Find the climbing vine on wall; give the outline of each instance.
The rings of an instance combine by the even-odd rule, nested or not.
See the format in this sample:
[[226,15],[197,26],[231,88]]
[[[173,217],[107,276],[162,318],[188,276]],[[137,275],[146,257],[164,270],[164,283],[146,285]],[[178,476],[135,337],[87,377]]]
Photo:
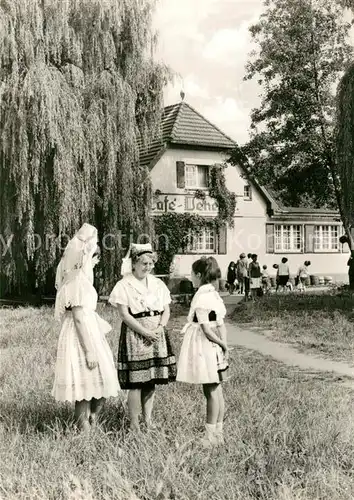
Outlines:
[[155,266],[155,270],[157,274],[168,274],[175,255],[179,253],[184,253],[190,245],[193,245],[194,240],[201,231],[208,227],[215,228],[216,221],[196,214],[186,213],[166,213],[154,219],[155,232],[158,254],[158,261]]
[[215,199],[218,205],[218,214],[217,218],[221,223],[226,222],[232,228],[234,224],[234,217],[236,206],[236,195],[227,188],[225,176],[225,169],[228,166],[218,164],[211,166],[209,174],[209,195]]
[[[155,235],[159,257],[155,267],[156,274],[169,274],[171,265],[176,254],[184,253],[194,243],[194,239],[206,228],[214,229],[218,234],[221,226],[227,224],[232,228],[234,223],[234,216],[236,205],[236,197],[234,193],[230,192],[226,186],[225,175],[225,165],[215,165],[210,168],[209,175],[209,195],[216,200],[218,207],[218,215],[214,218],[207,217],[192,213],[173,213],[169,212],[154,218]],[[202,198],[201,190],[197,190],[195,194],[197,198]]]

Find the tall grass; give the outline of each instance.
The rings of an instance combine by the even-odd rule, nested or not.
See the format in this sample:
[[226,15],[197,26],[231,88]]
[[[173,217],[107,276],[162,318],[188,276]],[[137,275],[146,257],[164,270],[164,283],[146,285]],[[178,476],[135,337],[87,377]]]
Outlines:
[[272,338],[293,344],[301,350],[311,351],[315,354],[320,354],[338,360],[344,360],[350,363],[354,362],[354,302],[353,295],[307,294],[302,295],[296,294],[278,294],[264,297],[256,302],[241,303],[236,306],[231,316],[231,320],[246,327],[257,327],[264,330],[272,330]]
[[[240,349],[232,351],[230,379],[224,386],[227,408],[225,423],[226,445],[220,449],[210,452],[202,449],[199,442],[204,420],[204,403],[201,388],[178,384],[158,388],[154,415],[157,429],[136,438],[126,431],[125,393],[107,402],[102,412],[103,425],[87,438],[74,430],[71,405],[57,403],[50,397],[58,331],[49,308],[34,309],[0,310],[0,319],[3,325],[0,338],[1,353],[0,380],[1,403],[0,412],[0,499],[141,500],[175,499],[226,500],[232,499],[303,500],[325,499],[346,500],[354,499],[354,424],[352,408],[353,394],[349,390],[335,384],[330,377],[323,379],[280,365],[269,359]],[[116,352],[119,324],[115,312],[105,307],[100,313],[115,327],[108,339]],[[172,318],[170,325],[172,338],[177,351],[180,343],[179,332],[183,322],[180,318]]]

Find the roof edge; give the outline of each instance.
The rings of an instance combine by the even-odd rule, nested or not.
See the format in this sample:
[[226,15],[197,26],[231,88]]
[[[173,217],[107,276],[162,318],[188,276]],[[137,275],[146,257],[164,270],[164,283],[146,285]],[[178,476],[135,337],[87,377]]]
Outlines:
[[176,126],[181,110],[183,103],[184,102],[181,102],[175,105],[178,106],[178,107],[174,121],[171,131],[170,138],[170,140],[173,140],[174,133],[176,128]]
[[274,215],[303,215],[324,215],[336,217],[340,218],[340,214],[339,211],[335,210],[317,208],[299,207],[281,207],[276,210]]
[[[220,128],[213,123],[189,104],[185,102],[180,103],[182,106],[183,104],[186,106],[195,113],[201,118],[214,128],[227,139],[233,143],[234,145],[238,145],[236,141],[223,132]],[[176,116],[176,120],[177,122],[177,118]]]
[[190,142],[190,143],[186,141],[182,141],[171,139],[169,142],[171,146],[185,146],[199,148],[204,148],[217,150],[222,151],[232,151],[235,147],[231,145],[229,146],[221,146],[210,144],[197,144]]
[[167,142],[166,142],[162,144],[160,149],[159,150],[150,162],[150,163],[146,165],[147,168],[151,170],[152,170],[157,163],[166,151],[168,148],[169,143]]

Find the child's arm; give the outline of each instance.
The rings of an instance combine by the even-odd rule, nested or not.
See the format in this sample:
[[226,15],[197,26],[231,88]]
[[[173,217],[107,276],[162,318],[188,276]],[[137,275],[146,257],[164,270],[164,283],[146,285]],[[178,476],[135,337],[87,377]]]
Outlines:
[[214,332],[208,323],[204,323],[200,325],[204,334],[210,341],[219,345],[225,351],[227,350],[227,346],[225,341],[221,338],[218,337]]
[[95,350],[94,346],[88,333],[84,316],[82,306],[77,306],[72,308],[72,311],[74,322],[79,339],[85,353],[87,365],[89,369],[93,369],[97,367],[97,362]]
[[220,324],[222,325],[218,325],[218,330],[220,337],[222,341],[226,347],[227,349],[227,331],[226,327],[224,323]]
[[226,351],[227,347],[223,341],[213,330],[210,325],[209,320],[209,310],[202,308],[196,308],[195,313],[201,328],[208,340],[219,345],[222,349]]

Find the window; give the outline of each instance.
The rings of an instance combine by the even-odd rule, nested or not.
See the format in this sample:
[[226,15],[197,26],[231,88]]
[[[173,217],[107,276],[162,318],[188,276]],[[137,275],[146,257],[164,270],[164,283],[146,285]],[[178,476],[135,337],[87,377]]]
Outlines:
[[185,165],[185,187],[190,189],[195,188],[195,189],[206,188],[208,187],[208,180],[209,168],[208,166],[192,165]]
[[252,198],[251,190],[251,186],[249,185],[245,185],[244,188],[244,194],[243,196],[244,200],[251,200]]
[[338,226],[323,225],[319,226],[315,226],[314,237],[314,251],[338,251],[339,249]]
[[301,252],[301,225],[275,225],[275,252]]
[[198,253],[215,253],[216,249],[216,244],[215,231],[212,229],[206,228],[199,233],[193,236],[195,237],[190,236],[189,240],[188,249],[189,252]]

